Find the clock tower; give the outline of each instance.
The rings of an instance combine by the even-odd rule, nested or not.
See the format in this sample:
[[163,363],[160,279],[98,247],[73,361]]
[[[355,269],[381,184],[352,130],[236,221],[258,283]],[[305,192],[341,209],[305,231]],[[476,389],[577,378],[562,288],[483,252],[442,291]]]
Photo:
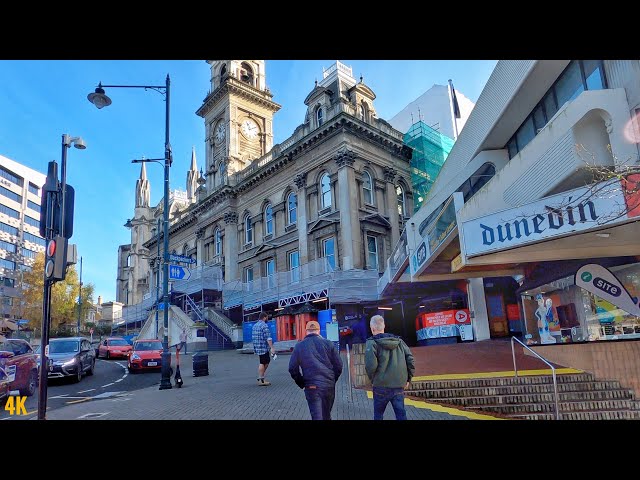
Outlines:
[[265,60],[207,60],[211,67],[211,89],[201,106],[195,113],[205,119],[205,142],[207,177],[207,188],[209,192],[228,183],[228,176],[244,169],[254,160],[267,153],[273,147],[273,114],[282,107],[272,100],[272,95],[266,86]]

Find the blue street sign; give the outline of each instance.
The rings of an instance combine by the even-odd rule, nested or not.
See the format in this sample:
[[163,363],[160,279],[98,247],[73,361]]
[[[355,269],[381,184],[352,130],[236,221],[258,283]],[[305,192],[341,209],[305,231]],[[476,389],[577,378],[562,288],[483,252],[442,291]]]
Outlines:
[[186,267],[182,267],[184,266],[169,264],[169,280],[188,280],[190,277],[190,270]]
[[174,262],[191,264],[195,264],[196,260],[191,257],[182,255],[174,254],[170,254],[169,257],[169,261]]

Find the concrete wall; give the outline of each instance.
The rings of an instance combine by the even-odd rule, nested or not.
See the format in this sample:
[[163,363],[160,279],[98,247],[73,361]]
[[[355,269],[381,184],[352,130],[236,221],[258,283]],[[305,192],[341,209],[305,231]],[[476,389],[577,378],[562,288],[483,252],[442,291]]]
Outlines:
[[[552,363],[571,368],[580,369],[593,374],[600,380],[617,380],[625,388],[634,389],[636,397],[640,397],[640,342],[631,340],[632,341],[614,341],[574,344],[536,346],[532,348],[540,355]],[[525,353],[530,354],[525,349]]]

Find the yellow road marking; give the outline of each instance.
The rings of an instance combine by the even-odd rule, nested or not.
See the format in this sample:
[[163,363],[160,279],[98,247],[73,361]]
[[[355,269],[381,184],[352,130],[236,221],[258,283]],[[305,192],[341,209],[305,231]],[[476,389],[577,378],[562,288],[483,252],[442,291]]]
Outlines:
[[[436,404],[405,398],[405,405],[413,406],[417,408],[428,409],[432,411],[450,414],[453,415],[460,416],[475,420],[507,420],[509,419],[495,417],[490,415],[476,413],[449,407],[446,407],[442,405]],[[373,400],[373,395],[372,391],[367,391],[367,397]]]
[[[432,375],[413,377],[411,382],[429,380],[441,380],[466,379],[483,378],[506,377],[514,377],[515,375],[514,371],[500,371],[498,372],[485,372],[471,373],[449,374]],[[551,369],[537,369],[532,370],[521,370],[518,372],[518,376],[523,376],[544,375],[553,373]],[[556,368],[556,374],[574,374],[585,373],[581,370],[567,368]]]
[[78,403],[90,400],[93,397],[88,397],[78,400],[66,402],[67,404],[71,404]]

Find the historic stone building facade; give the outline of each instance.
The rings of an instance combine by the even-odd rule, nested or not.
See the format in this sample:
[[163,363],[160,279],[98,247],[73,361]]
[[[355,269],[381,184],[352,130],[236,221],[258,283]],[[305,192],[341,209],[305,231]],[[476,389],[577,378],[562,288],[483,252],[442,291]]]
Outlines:
[[[377,299],[377,281],[413,207],[409,164],[412,150],[403,145],[402,134],[376,115],[375,94],[363,81],[354,79],[350,67],[338,62],[323,73],[323,80],[316,83],[305,100],[307,112],[303,123],[281,144],[273,145],[273,116],[280,108],[266,86],[265,62],[261,60],[211,60],[211,90],[196,113],[205,121],[206,158],[203,175],[198,175],[194,155],[188,177],[187,191],[183,203],[173,198],[169,236],[170,250],[195,257],[202,275],[216,268],[223,279],[222,293],[224,309],[278,307],[329,297],[325,306]],[[121,246],[119,274],[129,273],[128,284],[142,285],[146,277],[152,292],[157,278],[151,265],[157,265],[154,222],[162,216],[161,207],[149,208],[147,182],[144,167],[137,185],[136,215],[132,222],[132,245]],[[125,249],[138,249],[134,254],[136,267],[127,266]],[[181,287],[177,281],[172,288],[180,292]],[[134,296],[132,300],[141,301],[141,295]]]

